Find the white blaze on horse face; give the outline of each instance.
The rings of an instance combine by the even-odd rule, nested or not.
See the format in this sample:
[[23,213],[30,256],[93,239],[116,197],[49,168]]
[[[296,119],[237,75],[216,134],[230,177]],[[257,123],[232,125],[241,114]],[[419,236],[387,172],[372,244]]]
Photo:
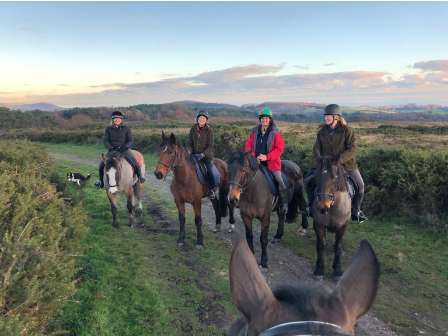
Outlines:
[[115,175],[116,177],[116,172],[115,168],[110,168],[108,172],[107,173],[108,177],[109,191],[110,193],[114,193],[113,194],[118,192],[118,188],[117,190]]
[[163,151],[164,152],[166,152],[167,148],[167,145]]

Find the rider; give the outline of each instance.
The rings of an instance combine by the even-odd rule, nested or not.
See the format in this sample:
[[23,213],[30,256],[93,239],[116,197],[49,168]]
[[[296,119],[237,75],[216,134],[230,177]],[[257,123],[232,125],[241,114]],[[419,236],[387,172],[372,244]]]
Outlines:
[[[119,111],[112,111],[110,126],[107,127],[103,138],[103,143],[108,151],[104,156],[109,157],[113,151],[121,153],[132,161],[137,176],[140,182],[144,183],[146,180],[145,176],[142,176],[141,169],[130,147],[133,145],[133,136],[130,128],[123,123],[123,114]],[[94,186],[102,188],[104,187],[103,177],[104,175],[104,161],[101,160],[99,168],[99,180],[95,182]]]
[[196,119],[197,122],[193,125],[190,131],[187,142],[187,150],[192,156],[195,161],[202,161],[205,165],[207,169],[207,178],[209,183],[210,189],[207,195],[209,199],[213,199],[216,197],[213,189],[215,188],[215,181],[212,170],[212,165],[214,142],[214,132],[212,127],[207,123],[209,117],[208,112],[204,110],[200,110],[197,114]]
[[279,201],[280,205],[279,210],[280,214],[284,214],[288,211],[287,202],[287,190],[281,175],[281,162],[280,157],[284,149],[284,143],[282,137],[273,120],[271,109],[265,108],[259,112],[259,118],[260,124],[253,128],[247,140],[246,139],[245,150],[247,151],[252,149],[252,154],[258,159],[260,163],[266,166],[267,165],[274,175],[279,186]]
[[[313,152],[316,148],[322,156],[334,156],[340,153],[340,162],[347,172],[356,182],[358,186],[358,191],[353,198],[351,214],[352,220],[356,220],[361,223],[367,220],[361,210],[361,205],[364,193],[364,183],[360,173],[354,156],[356,152],[357,148],[355,136],[353,128],[347,125],[346,121],[342,116],[342,109],[336,104],[331,104],[326,106],[324,110],[325,124],[318,130],[316,142],[314,143]],[[311,211],[314,199],[314,193],[315,185],[313,184],[315,171],[317,164],[313,156],[311,160],[310,170],[305,177],[305,182],[309,203],[309,212],[311,215]]]

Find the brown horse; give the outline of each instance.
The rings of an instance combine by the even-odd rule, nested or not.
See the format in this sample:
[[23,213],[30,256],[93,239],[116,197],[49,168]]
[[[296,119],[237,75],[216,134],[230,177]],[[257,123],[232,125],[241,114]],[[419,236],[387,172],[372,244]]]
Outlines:
[[[154,173],[157,178],[163,181],[172,169],[174,176],[170,186],[179,214],[180,232],[177,244],[181,246],[184,244],[185,234],[185,203],[190,203],[193,207],[195,215],[195,222],[197,229],[197,237],[196,248],[203,248],[202,220],[201,215],[201,199],[207,196],[210,186],[201,184],[197,176],[194,161],[190,155],[172,133],[169,138],[162,131],[162,140],[159,150],[159,160]],[[220,184],[215,187],[215,191],[219,187],[219,200],[216,198],[211,200],[214,208],[216,219],[216,224],[213,232],[219,232],[221,229],[221,217],[226,217],[227,213],[227,206],[229,209],[229,227],[228,232],[232,232],[235,230],[234,223],[234,207],[226,202],[229,188],[228,178],[227,165],[224,161],[214,158],[213,163],[220,173]]]
[[322,280],[324,273],[324,262],[323,255],[325,248],[326,230],[335,233],[335,239],[334,250],[335,256],[333,266],[333,276],[334,280],[339,280],[343,273],[341,269],[341,257],[343,246],[343,237],[348,227],[351,213],[351,200],[347,190],[345,172],[339,161],[340,154],[334,157],[321,157],[319,152],[315,150],[314,154],[317,164],[315,176],[316,186],[316,200],[313,204],[313,227],[317,238],[316,247],[318,256],[315,269],[313,276],[315,280]]
[[[262,252],[260,266],[263,272],[267,272],[267,246],[271,212],[276,211],[279,219],[277,232],[274,238],[274,243],[282,238],[284,229],[285,215],[278,212],[278,202],[271,193],[267,179],[260,171],[257,159],[251,155],[251,150],[247,152],[241,151],[233,151],[229,147],[229,157],[228,162],[230,182],[229,200],[239,205],[242,219],[245,225],[247,243],[253,253],[253,236],[252,223],[255,218],[261,222],[261,232],[260,241],[262,248]],[[282,160],[282,170],[288,180],[290,187],[288,191],[288,211],[286,217],[286,221],[290,223],[294,222],[298,213],[297,208],[299,207],[302,214],[302,227],[307,228],[306,203],[304,197],[303,175],[299,167],[292,161]]]
[[[138,200],[138,207],[136,213],[137,217],[142,214],[142,185],[138,180],[137,176],[133,171],[131,164],[121,155],[117,152],[113,157],[106,157],[102,152],[102,158],[105,164],[104,187],[107,193],[107,196],[111,204],[111,209],[113,217],[113,226],[117,228],[119,225],[117,219],[117,193],[125,194],[127,199],[127,208],[129,212],[129,226],[131,227],[135,224],[134,215],[135,206],[134,199],[134,194]],[[137,151],[133,150],[133,152],[138,161],[142,162],[141,172],[143,176],[145,173],[145,165],[143,156]]]
[[367,240],[362,240],[358,251],[353,258],[344,275],[332,292],[328,295],[313,287],[305,285],[295,286],[288,285],[277,289],[272,292],[263,276],[259,271],[254,257],[245,241],[241,239],[233,251],[230,263],[230,284],[233,301],[236,307],[244,316],[233,324],[229,330],[228,336],[261,335],[353,335],[355,322],[371,308],[377,293],[380,275],[380,267],[373,248]]

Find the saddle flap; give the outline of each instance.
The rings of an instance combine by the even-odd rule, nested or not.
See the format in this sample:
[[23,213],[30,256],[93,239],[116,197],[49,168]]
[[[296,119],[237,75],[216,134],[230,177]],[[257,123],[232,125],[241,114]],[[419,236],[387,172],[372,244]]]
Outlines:
[[[198,178],[199,182],[204,185],[208,183],[207,178],[207,169],[205,165],[202,161],[198,161],[194,164],[196,164],[196,171]],[[212,162],[212,171],[214,178],[215,182],[215,186],[217,186],[220,184],[220,180],[221,178],[218,170],[214,164]]]
[[[266,166],[262,165],[259,165],[259,168],[261,171],[265,176],[268,182],[270,189],[271,193],[276,196],[277,194],[278,196],[278,191],[279,187],[275,177],[271,170],[269,170]],[[289,189],[289,182],[282,170],[281,174],[283,181],[285,185],[286,189]]]

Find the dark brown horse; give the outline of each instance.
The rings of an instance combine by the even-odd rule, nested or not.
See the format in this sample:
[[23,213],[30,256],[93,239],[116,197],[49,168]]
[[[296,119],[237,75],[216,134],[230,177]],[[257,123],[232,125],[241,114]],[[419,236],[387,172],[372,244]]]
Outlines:
[[343,237],[348,227],[351,213],[351,200],[347,190],[345,172],[339,161],[340,154],[334,157],[321,157],[319,152],[315,150],[314,154],[317,164],[315,176],[316,182],[316,199],[313,203],[313,227],[317,237],[316,248],[318,256],[316,264],[316,268],[313,274],[314,280],[322,280],[324,273],[324,260],[323,255],[325,248],[326,231],[335,233],[335,241],[334,250],[335,256],[333,264],[333,276],[334,280],[339,280],[342,275],[341,264],[341,257],[343,246]]
[[[196,173],[195,162],[190,155],[172,133],[169,138],[162,131],[162,140],[159,150],[159,160],[154,173],[159,180],[165,180],[168,173],[172,170],[174,176],[170,186],[179,214],[180,231],[177,245],[183,245],[185,237],[185,203],[190,203],[193,207],[195,215],[195,222],[197,229],[197,237],[196,248],[203,248],[202,220],[201,215],[201,199],[207,196],[209,189],[208,184],[204,185],[200,183]],[[220,184],[215,187],[215,191],[219,187],[219,201],[216,197],[212,202],[216,217],[216,224],[213,230],[215,233],[221,230],[221,217],[226,217],[227,213],[227,206],[229,209],[229,227],[228,232],[234,232],[234,207],[226,202],[229,189],[229,179],[227,169],[227,165],[224,161],[214,158],[213,163],[220,173]]]
[[[253,236],[252,223],[255,218],[261,222],[261,232],[260,241],[262,248],[262,252],[260,266],[263,272],[267,272],[267,246],[271,212],[276,211],[279,219],[277,232],[274,238],[274,242],[282,238],[284,229],[285,215],[278,212],[278,203],[270,191],[267,179],[259,169],[259,165],[257,159],[251,155],[251,151],[246,152],[242,151],[233,151],[229,148],[230,152],[228,162],[230,182],[229,200],[239,205],[242,219],[245,225],[247,243],[253,253]],[[299,207],[302,212],[302,226],[307,229],[306,203],[304,197],[303,175],[299,167],[292,161],[282,160],[282,170],[288,180],[290,188],[288,190],[288,211],[286,217],[286,221],[290,223],[294,222],[298,213],[297,208]]]
[[379,264],[374,251],[367,239],[361,241],[359,250],[353,258],[344,275],[334,289],[329,295],[313,287],[305,285],[295,286],[288,285],[277,289],[272,292],[263,276],[259,271],[254,257],[245,241],[241,239],[233,251],[230,263],[230,284],[233,301],[236,307],[244,316],[233,324],[229,330],[228,336],[261,335],[353,335],[355,322],[371,308],[377,293],[380,275]]

